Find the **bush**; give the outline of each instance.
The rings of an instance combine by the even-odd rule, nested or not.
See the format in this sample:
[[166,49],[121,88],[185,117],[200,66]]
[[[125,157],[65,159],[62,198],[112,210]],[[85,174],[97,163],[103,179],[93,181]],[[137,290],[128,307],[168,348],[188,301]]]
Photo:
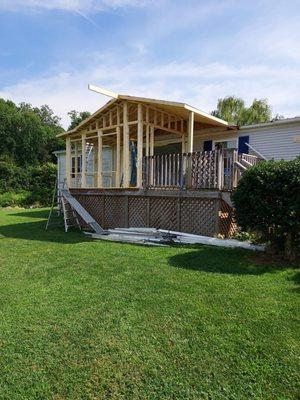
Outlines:
[[29,183],[29,170],[24,168],[19,167],[10,161],[0,161],[0,191],[9,191],[11,190],[16,191],[24,189],[28,189]]
[[26,191],[14,192],[8,191],[10,192],[1,193],[0,196],[0,207],[17,206],[23,206],[21,207],[28,206],[30,203],[30,192]]
[[42,205],[46,206],[51,204],[55,182],[57,175],[57,168],[55,164],[47,163],[37,167],[32,168],[30,172],[30,182],[29,187],[31,194],[30,199],[31,203],[38,203]]
[[269,244],[269,250],[276,252],[284,252],[286,258],[290,260],[295,259],[300,237],[300,157],[292,161],[273,161],[263,162],[245,172],[233,196],[233,200],[236,210],[236,216],[238,224],[244,230],[260,232]]
[[0,164],[0,207],[13,206],[17,205],[21,206],[30,205],[36,203],[46,206],[51,204],[56,177],[57,169],[56,164],[48,163],[35,167],[22,168],[17,166],[11,162],[7,161],[2,161]]

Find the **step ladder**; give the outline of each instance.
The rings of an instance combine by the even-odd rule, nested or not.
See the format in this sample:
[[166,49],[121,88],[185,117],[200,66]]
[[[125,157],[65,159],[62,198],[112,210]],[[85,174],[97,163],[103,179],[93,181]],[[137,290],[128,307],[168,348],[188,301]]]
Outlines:
[[[45,229],[46,231],[52,223],[58,225],[58,221],[54,221],[54,215],[56,214],[59,219],[59,222],[61,222],[61,217],[63,217],[63,223],[66,233],[70,227],[76,227],[81,230],[81,226],[78,217],[76,213],[69,203],[65,199],[62,195],[61,191],[62,189],[58,185],[57,179],[56,180],[52,198],[52,202]],[[63,187],[65,186],[65,182],[62,183]],[[56,207],[54,206],[56,202]]]
[[95,232],[99,234],[103,234],[105,232],[104,230],[87,211],[72,195],[69,190],[70,189],[60,189],[62,200],[66,201],[71,207],[81,218],[84,222],[92,228]]
[[[69,227],[76,227],[80,229],[78,230],[81,230],[81,226],[79,222],[79,220],[76,213],[73,208],[67,200],[61,194],[59,195],[60,199],[61,208],[62,212],[64,221],[65,232],[68,232]],[[60,188],[59,191],[60,193]]]
[[65,180],[62,187],[58,187],[58,184],[56,180],[52,201],[52,205],[49,214],[45,229],[47,230],[54,212],[55,199],[57,196],[57,203],[58,213],[63,215],[65,231],[66,233],[70,227],[78,227],[80,230],[81,228],[80,222],[78,216],[94,231],[98,234],[104,234],[105,232],[103,229],[87,211],[72,195],[67,187],[66,180]]

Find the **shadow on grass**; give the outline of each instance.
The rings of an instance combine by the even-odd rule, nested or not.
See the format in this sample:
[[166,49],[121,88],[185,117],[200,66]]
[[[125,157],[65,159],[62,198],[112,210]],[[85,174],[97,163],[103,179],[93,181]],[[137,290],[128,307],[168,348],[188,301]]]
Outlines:
[[89,240],[83,233],[76,229],[72,229],[66,234],[64,230],[63,221],[55,218],[55,223],[50,225],[46,232],[45,227],[48,215],[48,210],[27,210],[29,211],[10,213],[5,216],[9,220],[10,216],[14,217],[39,218],[39,221],[29,222],[14,223],[0,226],[0,234],[7,238],[14,238],[28,240],[53,242],[65,244],[84,242]]
[[11,212],[7,215],[10,215],[16,217],[36,218],[40,219],[43,218],[47,219],[49,214],[50,209],[44,208],[46,209],[26,209],[25,211]]
[[230,249],[204,246],[202,247],[188,252],[175,255],[169,258],[169,264],[174,267],[206,272],[237,275],[258,275],[284,269],[286,267],[283,262],[282,266],[278,265],[273,265],[259,264],[258,262],[250,260],[251,255],[248,251],[240,249]]

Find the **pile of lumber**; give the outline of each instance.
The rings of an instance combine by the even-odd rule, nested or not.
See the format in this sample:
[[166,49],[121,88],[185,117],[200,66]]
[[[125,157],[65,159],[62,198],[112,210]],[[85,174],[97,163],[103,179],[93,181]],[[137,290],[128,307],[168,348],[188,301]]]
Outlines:
[[262,245],[255,245],[248,242],[243,242],[233,239],[221,239],[210,237],[174,231],[160,229],[140,227],[141,228],[130,227],[132,228],[121,228],[109,229],[100,234],[97,233],[85,232],[85,234],[94,239],[119,242],[128,243],[140,244],[152,246],[165,246],[173,244],[201,244],[233,248],[242,248],[257,251],[264,251],[265,247]]

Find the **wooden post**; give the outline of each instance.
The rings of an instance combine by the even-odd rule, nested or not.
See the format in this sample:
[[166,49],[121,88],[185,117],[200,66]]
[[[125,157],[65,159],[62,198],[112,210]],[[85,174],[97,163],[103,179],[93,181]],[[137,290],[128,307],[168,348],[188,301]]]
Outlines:
[[77,187],[78,171],[78,145],[76,140],[74,143],[75,150],[74,148],[74,154],[75,158],[74,167],[75,169],[74,174],[75,188]]
[[87,167],[86,158],[86,133],[83,133],[82,136],[82,163],[81,180],[81,187],[84,188],[86,187],[86,171]]
[[222,149],[221,149],[219,150],[218,151],[218,186],[219,190],[221,190],[223,189],[224,179],[224,159]]
[[149,155],[152,157],[150,163],[150,184],[151,186],[154,185],[154,165],[155,161],[153,155],[154,157],[154,126],[149,126],[150,132],[150,142]]
[[143,151],[143,121],[142,108],[142,104],[138,103],[138,116],[137,137],[137,187],[141,188],[142,186],[142,171]]
[[97,187],[100,188],[103,186],[102,172],[103,156],[103,132],[102,130],[98,130],[98,152],[97,159],[98,157],[97,174]]
[[117,144],[116,147],[116,176],[115,181],[116,179],[115,185],[116,187],[120,187],[121,173],[121,168],[120,149],[120,129],[119,125],[116,129],[117,134],[116,135]]
[[130,181],[129,160],[129,135],[128,114],[128,103],[124,101],[123,108],[123,186],[125,187],[129,187]]
[[154,154],[154,126],[151,126],[150,129],[150,156],[153,156]]
[[187,151],[190,153],[194,152],[193,151],[194,132],[194,112],[192,111],[189,112],[188,129],[188,147]]
[[182,138],[182,153],[183,155],[186,151],[186,137],[183,133]]
[[235,163],[238,161],[238,152],[237,150],[233,150],[233,153],[232,158],[233,156],[232,163],[232,170],[233,168],[232,175],[233,173],[232,186],[234,186],[230,189],[236,188],[237,187],[238,179],[238,171]]
[[66,140],[66,176],[67,186],[70,187],[71,187],[71,164],[72,160],[71,153],[71,141],[70,137],[67,137]]
[[145,152],[146,156],[149,156],[149,142],[150,128],[148,124],[146,126],[146,137]]
[[150,147],[149,139],[150,133],[149,116],[149,109],[150,108],[146,107],[146,137],[145,152],[146,156],[149,156],[149,145]]

